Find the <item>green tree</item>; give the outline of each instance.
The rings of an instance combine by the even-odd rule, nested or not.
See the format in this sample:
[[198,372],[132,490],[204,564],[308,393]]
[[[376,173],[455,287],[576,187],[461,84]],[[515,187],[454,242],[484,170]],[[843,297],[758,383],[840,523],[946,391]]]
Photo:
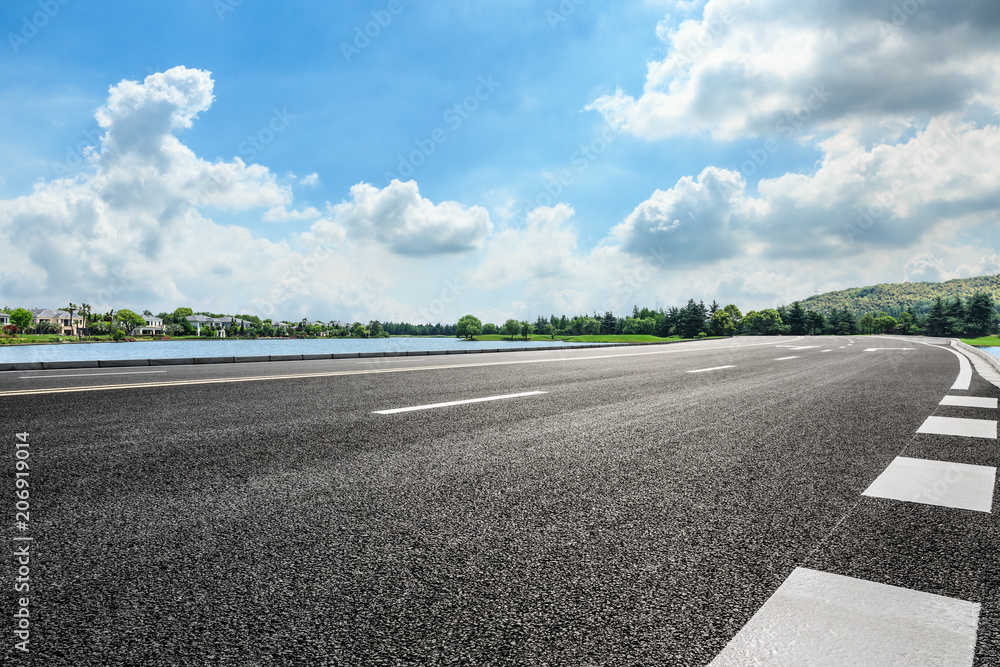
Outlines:
[[521,322],[512,318],[506,321],[503,327],[504,333],[509,336],[511,340],[520,333],[521,327]]
[[483,328],[481,321],[473,315],[469,314],[460,318],[456,325],[456,335],[461,338],[469,339],[481,333]]
[[870,313],[868,313],[861,318],[859,323],[861,334],[865,335],[869,335],[875,332],[875,323],[876,319],[874,315]]
[[369,322],[367,328],[369,337],[376,338],[382,337],[384,332],[383,328],[381,324],[378,320],[373,320]]
[[17,327],[18,331],[22,333],[30,327],[33,321],[33,315],[29,310],[22,308],[18,308],[10,314],[10,321]]
[[827,325],[826,319],[823,314],[811,310],[806,312],[806,327],[810,335],[822,334]]
[[927,318],[927,333],[932,336],[941,336],[946,335],[946,331],[948,324],[945,306],[941,297],[937,297]]
[[126,333],[130,333],[133,329],[145,326],[145,321],[143,317],[133,311],[127,309],[123,309],[118,311],[114,317],[114,321],[122,326]]
[[367,337],[369,331],[359,322],[354,322],[351,327],[351,334],[353,337],[362,338]]
[[989,334],[994,328],[997,317],[996,311],[992,297],[984,292],[976,292],[969,301],[966,311],[966,320],[965,333],[970,337],[980,337]]
[[802,306],[800,302],[796,301],[787,310],[787,316],[784,323],[788,325],[790,335],[805,335],[807,331],[806,311]]
[[487,323],[483,325],[482,334],[487,335],[495,335],[499,333],[497,326],[493,323]]
[[876,319],[874,325],[874,330],[879,333],[888,333],[893,332],[896,328],[898,323],[896,319],[888,315],[884,314]]
[[735,334],[736,326],[731,314],[726,309],[717,309],[712,315],[709,326],[711,334],[717,336],[731,336]]
[[77,335],[77,328],[74,321],[73,316],[79,309],[79,306],[71,302],[66,306],[66,307],[62,309],[69,313],[69,320],[71,332],[71,336]]
[[533,332],[534,328],[532,324],[526,321],[522,321],[520,324],[520,333],[527,341]]

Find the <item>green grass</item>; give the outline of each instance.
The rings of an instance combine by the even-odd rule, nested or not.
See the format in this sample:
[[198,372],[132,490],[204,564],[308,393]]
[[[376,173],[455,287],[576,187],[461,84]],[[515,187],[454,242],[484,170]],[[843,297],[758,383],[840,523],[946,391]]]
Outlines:
[[655,342],[676,341],[683,340],[676,336],[664,338],[651,335],[582,335],[564,339],[568,342],[583,343],[642,343]]
[[[650,335],[583,335],[579,336],[556,336],[554,340],[577,343],[647,343],[686,340],[676,336],[664,338]],[[511,341],[510,337],[505,335],[493,334],[476,336],[473,340],[480,341]],[[545,341],[552,342],[553,340],[550,336],[532,335],[530,341]],[[522,336],[514,337],[515,342],[526,340]]]
[[965,343],[973,346],[984,347],[1000,347],[1000,337],[996,336],[986,336],[984,337],[969,339],[960,339]]
[[[479,341],[509,341],[512,339],[508,336],[503,334],[482,334],[474,337],[472,340]],[[528,339],[532,341],[547,341],[552,342],[553,340],[550,336],[533,334]],[[516,342],[525,340],[523,336],[519,335],[514,337],[513,341]],[[563,340],[563,338],[558,336],[554,340]]]

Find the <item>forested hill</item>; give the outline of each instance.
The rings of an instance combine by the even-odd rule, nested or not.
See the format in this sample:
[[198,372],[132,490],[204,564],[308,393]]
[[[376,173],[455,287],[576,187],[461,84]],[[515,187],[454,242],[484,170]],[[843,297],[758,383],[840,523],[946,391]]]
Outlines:
[[925,315],[939,296],[949,301],[959,296],[964,302],[976,292],[985,292],[992,296],[994,303],[1000,303],[1000,275],[950,280],[942,283],[914,282],[882,284],[815,295],[802,300],[803,307],[828,315],[834,310],[845,310],[860,315],[883,311],[894,317],[912,305],[919,315]]

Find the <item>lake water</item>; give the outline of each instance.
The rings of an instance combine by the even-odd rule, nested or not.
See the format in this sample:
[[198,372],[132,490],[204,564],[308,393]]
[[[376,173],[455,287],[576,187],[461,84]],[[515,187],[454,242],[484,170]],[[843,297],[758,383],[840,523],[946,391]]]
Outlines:
[[219,339],[168,341],[0,346],[0,363],[55,361],[78,361],[175,358],[344,353],[374,352],[426,351],[481,348],[485,349],[539,347],[564,345],[570,347],[577,344],[555,341],[481,341],[465,342],[455,338],[382,338],[378,339],[302,339],[280,340],[239,340]]
[[991,354],[997,357],[1000,357],[1000,347],[982,347],[978,349],[986,351]]

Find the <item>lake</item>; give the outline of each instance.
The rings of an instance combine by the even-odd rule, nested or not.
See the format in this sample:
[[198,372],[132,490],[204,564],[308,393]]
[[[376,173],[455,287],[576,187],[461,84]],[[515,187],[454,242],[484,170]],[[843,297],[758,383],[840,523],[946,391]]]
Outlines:
[[85,361],[274,355],[424,351],[481,348],[485,349],[564,346],[571,347],[578,344],[556,341],[481,341],[465,342],[456,338],[391,338],[369,339],[326,339],[244,340],[216,339],[197,340],[35,345],[0,346],[0,363],[10,363],[56,361]]
[[1000,357],[1000,347],[982,347],[978,348],[985,351],[993,355],[993,356]]

